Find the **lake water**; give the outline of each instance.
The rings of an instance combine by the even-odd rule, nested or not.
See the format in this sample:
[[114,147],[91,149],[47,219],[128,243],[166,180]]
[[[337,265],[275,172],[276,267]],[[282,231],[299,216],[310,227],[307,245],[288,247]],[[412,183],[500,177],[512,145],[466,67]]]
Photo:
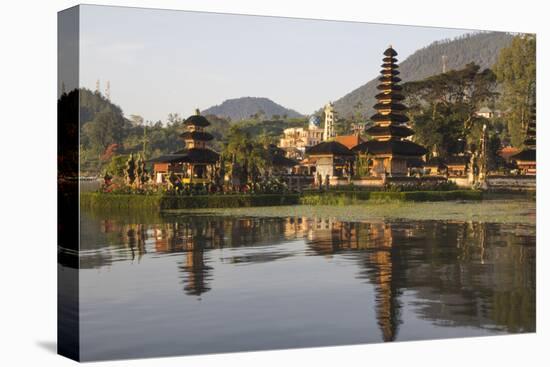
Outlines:
[[82,360],[115,359],[384,342],[535,332],[535,223],[497,223],[468,221],[402,220],[372,220],[349,222],[321,217],[253,217],[209,214],[153,216],[132,219],[122,216],[81,213],[80,291],[80,343]]

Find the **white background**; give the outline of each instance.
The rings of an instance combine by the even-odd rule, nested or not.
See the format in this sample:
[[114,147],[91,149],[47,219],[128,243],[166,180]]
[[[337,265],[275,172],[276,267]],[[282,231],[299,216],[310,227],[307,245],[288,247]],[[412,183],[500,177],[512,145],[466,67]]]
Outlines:
[[[56,12],[78,3],[62,0],[24,1],[10,0],[0,4],[0,150],[0,247],[0,364],[4,366],[29,365],[70,365],[74,363],[55,354],[56,322]],[[544,208],[548,203],[548,149],[546,145],[549,134],[548,94],[550,60],[549,47],[550,27],[546,2],[526,0],[504,1],[459,0],[449,1],[396,0],[360,1],[236,0],[226,1],[204,0],[112,1],[94,2],[104,4],[311,18],[509,31],[536,32],[538,44],[538,101],[537,105],[538,149],[537,304],[537,334],[528,335],[382,344],[360,346],[138,360],[99,363],[98,366],[122,365],[151,366],[250,366],[307,365],[330,366],[346,364],[381,365],[462,366],[466,364],[500,366],[519,366],[547,365],[548,353],[548,318],[549,236],[544,227],[547,212]]]

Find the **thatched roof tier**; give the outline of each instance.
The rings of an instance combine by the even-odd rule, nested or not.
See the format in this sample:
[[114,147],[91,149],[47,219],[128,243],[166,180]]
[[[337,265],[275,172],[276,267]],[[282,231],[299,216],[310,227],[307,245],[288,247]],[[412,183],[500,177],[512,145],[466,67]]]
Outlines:
[[469,163],[470,157],[469,155],[450,155],[452,156],[448,156],[445,160],[447,165],[466,165]]
[[511,160],[520,161],[536,162],[536,150],[534,149],[525,149],[510,157]]
[[382,114],[378,113],[372,116],[371,115],[371,120],[375,122],[385,122],[400,123],[404,123],[409,121],[409,118],[405,115],[391,113],[389,114]]
[[184,157],[184,155],[180,154],[167,154],[169,155],[164,155],[148,160],[147,163],[172,163],[181,162]]
[[381,100],[388,101],[386,100],[397,101],[401,101],[405,99],[405,98],[403,95],[395,93],[380,93],[374,96],[380,102]]
[[186,131],[180,135],[181,138],[185,140],[209,141],[213,139],[213,137],[210,133],[199,131]]
[[293,159],[288,158],[282,155],[274,155],[271,160],[273,165],[279,167],[293,167],[299,164],[299,162]]
[[376,125],[366,130],[366,133],[371,136],[388,136],[405,137],[410,136],[414,134],[413,130],[405,126],[390,125],[385,127]]
[[380,74],[385,75],[398,75],[401,73],[398,70],[394,69],[382,69],[380,72]]
[[383,83],[389,83],[387,82],[395,83],[399,83],[401,80],[401,78],[397,77],[389,77],[385,76],[378,78],[378,80]]
[[219,159],[219,154],[209,149],[205,148],[192,148],[190,149],[184,149],[173,153],[149,160],[148,163],[180,163],[203,164],[212,164],[216,163]]
[[184,121],[185,126],[193,126],[206,127],[210,125],[210,122],[203,116],[199,114],[197,114],[191,116]]
[[393,84],[381,84],[377,86],[377,89],[380,90],[390,92],[399,92],[403,90],[402,86]]
[[325,141],[313,146],[306,150],[306,154],[311,155],[335,155],[352,156],[355,154],[344,145],[335,141]]
[[427,153],[427,150],[423,147],[413,142],[406,140],[389,140],[385,141],[369,140],[371,141],[364,142],[353,148],[353,151],[364,153],[377,155],[378,154],[389,154],[406,156],[419,157]]
[[382,59],[384,63],[395,63],[399,60],[393,57],[385,57]]
[[187,156],[186,161],[188,163],[198,163],[213,164],[217,162],[220,157],[218,153],[206,148],[192,148],[187,150],[186,155]]
[[403,111],[407,109],[407,107],[402,104],[398,103],[377,103],[377,104],[373,106],[376,110],[380,110],[391,109],[395,111]]
[[388,57],[393,57],[398,55],[398,53],[390,46],[389,48],[385,50],[383,54]]

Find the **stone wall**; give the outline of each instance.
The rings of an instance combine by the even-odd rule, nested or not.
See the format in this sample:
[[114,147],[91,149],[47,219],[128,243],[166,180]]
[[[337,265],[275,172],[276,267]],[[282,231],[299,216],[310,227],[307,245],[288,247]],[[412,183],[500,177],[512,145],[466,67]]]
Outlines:
[[467,176],[458,176],[456,177],[449,177],[448,180],[455,183],[459,188],[471,188],[472,186],[472,184]]
[[501,190],[510,191],[536,191],[536,176],[488,176],[487,180],[487,184],[488,190],[493,191],[503,191]]

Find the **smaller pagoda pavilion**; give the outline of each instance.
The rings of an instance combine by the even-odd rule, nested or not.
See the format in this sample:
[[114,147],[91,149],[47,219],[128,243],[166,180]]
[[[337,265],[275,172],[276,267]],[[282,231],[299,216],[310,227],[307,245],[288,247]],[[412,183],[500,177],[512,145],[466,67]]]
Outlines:
[[396,56],[397,52],[390,46],[384,53],[380,82],[377,88],[381,92],[375,96],[378,102],[374,107],[378,112],[370,118],[375,124],[365,131],[374,139],[361,143],[352,149],[357,152],[368,156],[373,164],[371,171],[375,177],[396,176],[407,176],[409,171],[409,160],[416,161],[428,152],[425,148],[405,138],[413,135],[414,131],[405,124],[410,120],[404,113],[407,108],[401,103],[404,98],[401,92],[402,88],[398,83],[402,80],[397,76],[399,74]]
[[184,149],[148,161],[153,164],[153,170],[155,174],[155,179],[157,183],[164,182],[164,175],[174,173],[180,178],[181,183],[185,184],[196,183],[200,184],[209,183],[214,179],[215,167],[219,160],[219,154],[207,147],[207,142],[211,141],[214,137],[204,129],[211,124],[197,109],[196,114],[191,116],[184,121],[187,130],[179,136],[185,143]]
[[533,107],[532,112],[532,116],[530,121],[527,126],[526,137],[524,141],[524,146],[525,148],[518,153],[510,157],[511,160],[515,161],[521,174],[526,175],[536,175],[536,107]]

